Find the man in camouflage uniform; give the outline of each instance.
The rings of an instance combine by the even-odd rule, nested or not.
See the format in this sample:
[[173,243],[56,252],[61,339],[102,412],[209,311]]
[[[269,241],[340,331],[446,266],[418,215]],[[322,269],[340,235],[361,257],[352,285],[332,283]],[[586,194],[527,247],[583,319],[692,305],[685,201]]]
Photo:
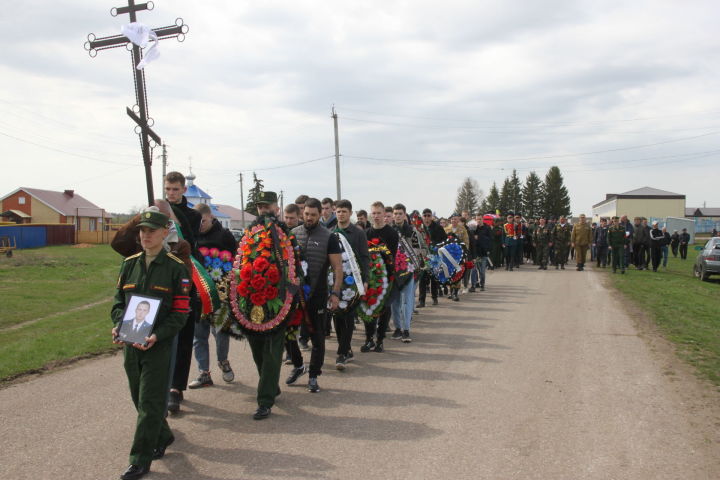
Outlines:
[[591,225],[587,223],[585,214],[581,214],[579,217],[579,223],[575,224],[572,230],[571,237],[571,246],[575,249],[576,255],[577,271],[583,271],[588,248],[592,245],[592,232]]
[[607,241],[609,245],[609,250],[612,256],[612,265],[613,273],[616,273],[618,266],[621,268],[621,273],[625,274],[625,250],[627,249],[628,237],[626,236],[625,227],[619,223],[619,217],[615,216],[612,219],[612,225],[609,227],[607,235]]
[[555,263],[556,269],[565,269],[565,265],[567,261],[571,240],[571,236],[572,232],[571,227],[567,222],[566,216],[561,216],[559,221],[553,230],[552,239],[555,249]]
[[533,238],[533,243],[536,254],[536,262],[539,266],[538,269],[547,270],[549,249],[552,245],[552,232],[546,224],[545,218],[540,217],[538,224],[534,227]]

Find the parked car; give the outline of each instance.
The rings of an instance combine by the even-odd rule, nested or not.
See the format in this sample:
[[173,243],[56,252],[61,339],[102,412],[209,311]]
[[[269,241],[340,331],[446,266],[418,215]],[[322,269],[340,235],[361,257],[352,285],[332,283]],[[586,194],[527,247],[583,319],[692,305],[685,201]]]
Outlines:
[[[704,281],[708,281],[710,274],[720,274],[720,237],[714,237],[709,239],[698,255],[693,270],[694,275]],[[700,247],[695,247],[699,250],[700,250]]]
[[240,241],[244,233],[242,230],[236,229],[230,229],[230,231],[234,237],[236,241]]

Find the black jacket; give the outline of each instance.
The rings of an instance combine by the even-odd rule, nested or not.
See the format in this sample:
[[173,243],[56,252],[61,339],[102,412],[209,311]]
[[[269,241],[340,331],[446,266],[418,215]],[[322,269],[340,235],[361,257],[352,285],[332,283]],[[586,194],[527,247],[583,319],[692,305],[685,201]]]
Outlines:
[[390,225],[399,235],[408,239],[412,238],[413,231],[408,222],[404,222],[401,226],[397,226],[394,222]]
[[363,281],[367,282],[369,278],[369,271],[370,257],[368,249],[367,238],[364,230],[356,225],[351,224],[340,233],[340,226],[336,227],[335,231],[345,236],[354,252],[362,275]]
[[202,259],[197,251],[197,237],[199,233],[202,216],[198,211],[193,209],[188,206],[186,197],[182,196],[181,202],[177,204],[170,204],[174,214],[180,223],[182,237],[191,245],[192,254],[196,259],[201,260]]
[[473,236],[474,250],[476,255],[480,257],[488,256],[492,247],[492,229],[484,224],[475,229]]
[[441,243],[447,239],[447,235],[444,229],[437,222],[433,221],[429,226],[425,227],[429,235],[431,243],[434,245]]
[[197,241],[198,247],[217,248],[230,251],[234,256],[237,252],[238,244],[231,232],[227,229],[223,227],[217,219],[213,219],[212,226],[208,232],[198,234]]
[[597,226],[594,231],[593,242],[599,247],[608,247],[608,227]]

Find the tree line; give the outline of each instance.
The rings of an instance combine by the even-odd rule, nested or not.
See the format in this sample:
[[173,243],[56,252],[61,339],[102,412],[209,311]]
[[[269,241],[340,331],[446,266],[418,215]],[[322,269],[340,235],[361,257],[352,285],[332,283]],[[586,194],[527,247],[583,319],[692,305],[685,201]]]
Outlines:
[[545,175],[544,182],[533,170],[529,173],[523,184],[518,176],[517,171],[513,169],[512,174],[504,180],[500,190],[494,181],[488,194],[484,196],[476,181],[467,176],[459,188],[456,203],[456,210],[459,214],[464,210],[471,212],[494,213],[498,211],[502,214],[510,212],[519,213],[528,218],[536,218],[540,216],[553,217],[567,216],[571,215],[569,195],[560,170],[557,166],[552,166]]

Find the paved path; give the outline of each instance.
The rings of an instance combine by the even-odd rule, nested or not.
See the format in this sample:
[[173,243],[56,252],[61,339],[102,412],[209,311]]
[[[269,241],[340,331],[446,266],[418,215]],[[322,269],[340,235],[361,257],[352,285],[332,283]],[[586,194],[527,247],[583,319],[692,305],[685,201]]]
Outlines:
[[[345,373],[334,371],[332,349],[326,358],[332,365],[320,379],[322,393],[313,396],[302,387],[285,387],[271,418],[262,422],[252,421],[256,376],[246,343],[231,343],[231,360],[238,377],[235,383],[189,392],[181,414],[170,421],[178,439],[163,460],[153,463],[152,479],[523,479],[720,479],[720,448],[718,394],[699,383],[658,344],[638,335],[634,320],[612,299],[598,272],[541,272],[525,266],[522,272],[493,272],[486,292],[463,295],[459,304],[444,299],[439,307],[423,309],[416,321],[410,346],[388,339],[386,354],[361,354],[355,341],[356,361]],[[119,356],[89,361],[0,390],[0,470],[4,479],[115,479],[126,466],[134,416]]]

